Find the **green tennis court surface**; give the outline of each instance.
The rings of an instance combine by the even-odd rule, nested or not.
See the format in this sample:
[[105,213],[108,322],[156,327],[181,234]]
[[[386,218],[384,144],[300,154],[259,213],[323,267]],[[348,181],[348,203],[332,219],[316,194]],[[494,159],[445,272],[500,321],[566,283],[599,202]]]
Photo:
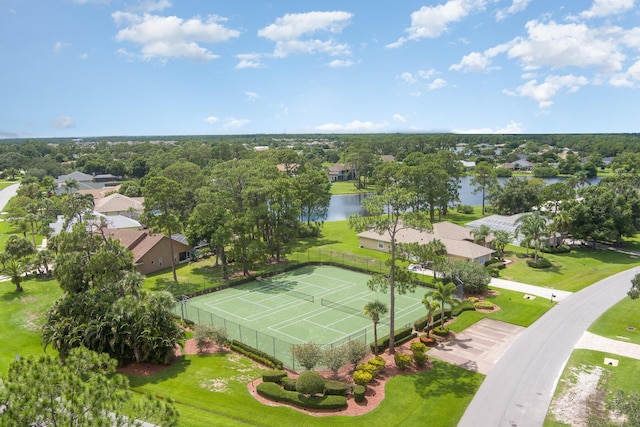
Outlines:
[[[309,266],[275,276],[189,299],[182,308],[186,317],[192,321],[226,327],[230,338],[237,339],[271,354],[289,352],[291,345],[312,342],[326,346],[335,346],[351,339],[358,339],[369,343],[373,341],[373,326],[370,318],[362,314],[362,308],[370,301],[378,299],[388,304],[390,295],[369,290],[367,283],[369,275],[335,267],[325,266]],[[415,292],[396,296],[396,328],[412,323],[427,313],[421,303],[425,290],[418,287]],[[378,327],[379,336],[389,334],[388,315],[384,315]]]

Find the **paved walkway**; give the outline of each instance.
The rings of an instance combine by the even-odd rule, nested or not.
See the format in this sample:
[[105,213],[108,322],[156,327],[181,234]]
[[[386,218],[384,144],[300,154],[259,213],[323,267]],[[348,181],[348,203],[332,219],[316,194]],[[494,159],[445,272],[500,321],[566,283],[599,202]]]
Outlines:
[[585,331],[575,347],[577,349],[581,349],[594,350],[636,359],[640,359],[640,345],[604,337]]
[[491,370],[497,361],[517,337],[525,328],[496,320],[484,318],[456,335],[454,339],[446,342],[432,349],[428,353],[429,357],[444,361],[474,371],[487,375]]
[[554,301],[562,301],[574,293],[570,292],[551,288],[530,285],[498,278],[492,278],[490,284],[493,287],[517,291],[549,299],[553,298]]

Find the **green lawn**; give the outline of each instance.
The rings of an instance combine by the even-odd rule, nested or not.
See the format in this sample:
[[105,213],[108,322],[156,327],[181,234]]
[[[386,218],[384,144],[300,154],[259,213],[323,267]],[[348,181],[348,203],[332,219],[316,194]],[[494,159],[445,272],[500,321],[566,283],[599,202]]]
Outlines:
[[502,289],[499,289],[500,294],[495,296],[488,296],[485,299],[500,307],[500,310],[489,313],[484,313],[476,311],[468,311],[462,312],[454,322],[450,324],[450,329],[456,332],[460,332],[485,317],[525,327],[527,327],[534,322],[548,310],[557,303],[548,301],[548,299],[539,297],[532,300],[523,298],[524,293]]
[[567,254],[541,254],[554,265],[548,269],[534,269],[527,266],[525,259],[516,257],[514,253],[524,253],[525,249],[512,246],[506,248],[512,251],[512,255],[507,257],[513,261],[505,270],[500,271],[500,277],[509,280],[568,291],[576,292],[600,280],[619,272],[640,264],[640,260],[625,254],[609,250],[575,249]]
[[[631,343],[640,344],[640,319],[637,312],[640,308],[640,301],[627,298],[624,299],[609,309],[595,321],[588,330],[593,333],[599,335],[609,338]],[[635,328],[634,330],[629,330],[628,327]],[[619,337],[625,337],[628,339],[622,339]]]
[[[597,366],[603,368],[606,373],[601,379],[600,386],[609,393],[618,390],[622,390],[626,392],[637,392],[638,388],[638,372],[640,369],[640,360],[632,359],[612,354],[589,350],[575,350],[570,357],[564,370],[555,392],[554,398],[560,395],[568,386],[567,384],[571,383],[572,372],[584,370],[588,368]],[[546,427],[558,427],[568,425],[556,421],[549,410],[544,425]],[[604,364],[604,358],[610,358],[619,360],[619,364],[615,367]]]
[[368,185],[366,189],[359,189],[355,187],[356,180],[351,180],[349,181],[340,181],[332,182],[331,189],[331,194],[334,195],[350,194],[365,193],[371,193],[376,191],[376,187],[372,185]]
[[455,426],[483,379],[483,375],[438,361],[433,361],[433,369],[423,373],[394,377],[386,385],[384,402],[371,413],[356,417],[335,416],[327,417],[313,417],[285,407],[266,407],[251,397],[245,384],[252,379],[259,377],[261,369],[251,362],[234,354],[225,353],[208,356],[188,356],[160,374],[144,378],[134,377],[129,379],[136,390],[146,393],[157,393],[175,400],[181,413],[180,425],[193,427],[204,426],[237,426],[241,425],[264,426],[323,426],[327,425],[348,426],[399,426],[421,424],[427,419],[438,419],[438,426]]
[[40,327],[44,324],[46,311],[62,293],[56,280],[47,280],[31,279],[22,283],[25,292],[19,293],[15,292],[15,286],[9,281],[0,282],[0,337],[0,375],[4,375],[8,370],[8,366],[17,355],[33,355],[42,354],[43,350],[40,341]]

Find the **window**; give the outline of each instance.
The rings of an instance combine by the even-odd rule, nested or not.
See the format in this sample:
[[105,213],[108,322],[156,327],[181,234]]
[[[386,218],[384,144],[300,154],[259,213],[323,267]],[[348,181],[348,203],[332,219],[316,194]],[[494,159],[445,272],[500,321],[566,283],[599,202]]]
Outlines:
[[162,257],[160,257],[158,261],[159,265],[162,266],[163,262]]
[[378,241],[378,248],[380,249],[384,249],[384,242],[382,241]]

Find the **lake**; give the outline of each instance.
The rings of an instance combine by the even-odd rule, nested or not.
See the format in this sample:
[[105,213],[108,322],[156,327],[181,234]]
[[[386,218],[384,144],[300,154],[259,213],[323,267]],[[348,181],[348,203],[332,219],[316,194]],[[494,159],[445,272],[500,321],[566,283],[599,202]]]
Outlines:
[[[335,195],[331,197],[326,221],[336,221],[348,219],[349,216],[356,213],[364,214],[364,210],[362,206],[362,201],[368,194],[348,194],[346,195]],[[465,176],[460,179],[460,187],[459,191],[460,199],[460,203],[464,205],[478,206],[482,205],[482,199],[481,192],[473,194],[474,189],[470,184],[472,176]],[[566,178],[545,178],[545,183],[550,184],[562,181]],[[601,177],[597,177],[588,181],[592,184],[597,184]],[[502,185],[508,178],[498,178],[499,183]]]

